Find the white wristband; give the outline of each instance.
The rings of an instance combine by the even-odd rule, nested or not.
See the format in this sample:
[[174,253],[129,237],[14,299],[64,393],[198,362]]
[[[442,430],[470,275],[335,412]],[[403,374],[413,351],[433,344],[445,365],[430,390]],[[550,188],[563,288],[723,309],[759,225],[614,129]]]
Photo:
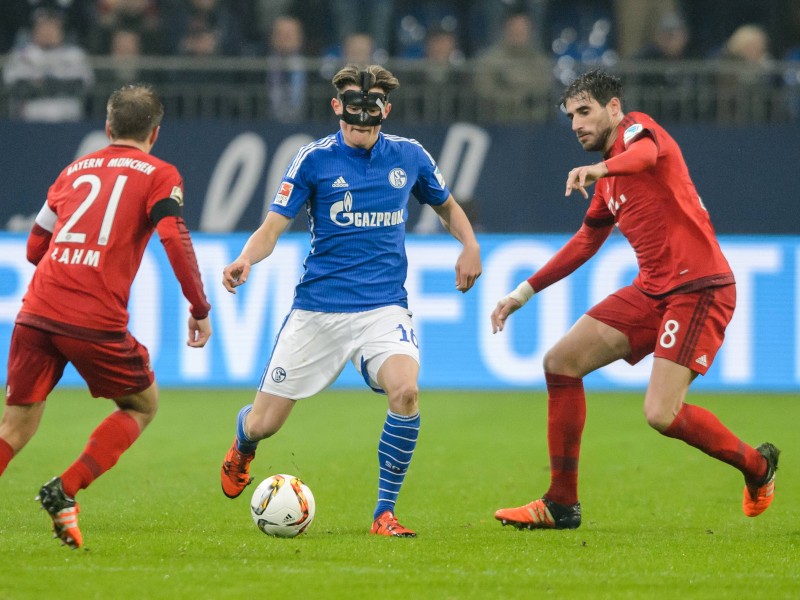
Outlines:
[[509,293],[507,297],[517,301],[522,306],[536,294],[534,290],[527,280],[526,280],[519,284],[516,289]]

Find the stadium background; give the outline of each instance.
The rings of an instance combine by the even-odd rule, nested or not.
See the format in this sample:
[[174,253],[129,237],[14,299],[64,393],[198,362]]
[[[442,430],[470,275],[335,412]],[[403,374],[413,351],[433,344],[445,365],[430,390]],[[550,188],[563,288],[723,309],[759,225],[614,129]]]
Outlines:
[[[385,131],[419,139],[437,159],[449,184],[474,221],[483,247],[485,274],[466,297],[453,292],[452,265],[458,247],[438,229],[438,222],[412,204],[408,221],[411,268],[408,286],[423,348],[422,386],[446,388],[542,388],[541,353],[597,298],[631,280],[634,267],[632,252],[618,235],[573,278],[548,290],[500,336],[491,336],[487,317],[495,301],[550,256],[578,225],[586,205],[578,198],[563,199],[563,181],[568,168],[592,160],[577,145],[555,103],[566,77],[599,64],[620,74],[626,83],[627,110],[644,109],[662,121],[679,141],[739,280],[739,305],[717,365],[698,385],[709,389],[796,390],[800,387],[800,242],[793,171],[800,160],[798,109],[798,23],[782,17],[797,9],[795,1],[775,0],[766,3],[728,2],[726,13],[702,31],[695,26],[695,52],[677,64],[638,60],[623,53],[611,2],[505,2],[548,17],[539,27],[540,43],[552,67],[552,83],[515,112],[477,101],[473,88],[453,82],[473,82],[483,73],[475,41],[457,29],[464,45],[463,59],[448,66],[448,77],[432,84],[429,59],[395,43],[386,61],[404,83]],[[131,301],[132,330],[151,348],[159,381],[166,386],[255,386],[276,330],[287,309],[309,239],[300,221],[280,244],[278,255],[258,267],[253,281],[235,298],[222,292],[218,275],[260,221],[286,164],[299,145],[335,130],[337,122],[326,113],[331,87],[322,75],[339,59],[315,39],[301,66],[308,76],[307,111],[299,118],[278,120],[268,104],[266,51],[218,52],[202,58],[164,52],[137,57],[120,71],[120,60],[98,51],[89,57],[97,79],[83,94],[84,117],[72,123],[32,123],[16,119],[14,89],[5,83],[0,88],[0,167],[5,191],[0,211],[0,321],[0,377],[4,378],[9,334],[32,268],[24,262],[24,235],[58,171],[72,159],[105,143],[101,125],[105,99],[122,72],[157,81],[166,98],[167,116],[155,154],[178,165],[186,181],[186,213],[212,303],[215,334],[207,352],[183,352],[185,310],[159,243],[151,243]],[[714,54],[737,26],[756,20],[770,32],[773,59],[753,68]],[[638,366],[614,365],[588,379],[588,385],[610,389],[639,387],[645,384],[649,360]],[[452,27],[446,7],[480,3],[399,2],[424,30]],[[690,73],[691,86],[647,85],[649,75]],[[714,2],[663,3],[682,7],[689,21]],[[338,387],[361,386],[357,373],[346,368]],[[569,47],[556,43],[571,25],[577,35]],[[14,45],[8,41],[0,63],[7,64]],[[72,370],[63,383],[81,385]],[[61,2],[60,6],[91,6],[92,2]]]

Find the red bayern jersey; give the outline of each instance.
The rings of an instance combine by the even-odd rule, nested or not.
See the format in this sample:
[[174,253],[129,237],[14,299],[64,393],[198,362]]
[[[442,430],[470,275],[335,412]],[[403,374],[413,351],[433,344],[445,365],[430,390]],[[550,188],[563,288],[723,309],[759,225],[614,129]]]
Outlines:
[[669,134],[648,115],[638,112],[627,113],[619,125],[614,145],[604,158],[609,159],[623,152],[638,139],[647,135],[653,139],[658,149],[658,158],[652,168],[634,174],[607,176],[597,181],[594,195],[586,215],[586,223],[614,221],[636,252],[639,269],[634,285],[650,295],[662,295],[679,289],[688,290],[734,282],[731,269],[720,248],[708,214],[695,188],[678,144]]
[[149,212],[158,201],[170,198],[182,204],[182,178],[174,166],[134,147],[113,144],[101,150],[78,159],[63,170],[48,191],[47,204],[57,217],[48,250],[38,265],[23,301],[20,317],[27,313],[74,326],[96,330],[125,331],[128,321],[127,305],[131,286],[154,228]]

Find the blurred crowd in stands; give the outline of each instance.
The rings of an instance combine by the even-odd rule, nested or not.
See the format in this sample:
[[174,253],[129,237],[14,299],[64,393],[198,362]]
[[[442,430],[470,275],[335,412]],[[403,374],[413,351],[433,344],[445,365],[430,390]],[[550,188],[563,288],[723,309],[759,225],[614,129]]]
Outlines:
[[[653,67],[640,69],[636,85],[657,95],[667,90],[680,103],[680,91],[697,85],[697,74],[682,61],[734,60],[736,67],[721,71],[715,84],[730,93],[771,88],[800,89],[800,66],[780,71],[773,68],[776,62],[800,65],[800,0],[1,0],[0,5],[0,54],[3,60],[3,86],[10,99],[10,117],[41,121],[81,119],[85,92],[100,83],[117,84],[142,78],[134,60],[144,57],[238,58],[263,61],[263,69],[257,76],[265,90],[269,117],[288,122],[308,117],[309,87],[328,79],[344,62],[417,64],[424,68],[407,69],[400,82],[426,91],[415,96],[418,103],[436,101],[457,112],[466,95],[456,92],[465,85],[474,90],[477,116],[482,102],[495,114],[524,115],[527,120],[544,119],[550,97],[587,65],[610,67],[637,60]],[[168,82],[198,83],[208,74],[183,70],[161,73]],[[115,68],[102,70],[92,68],[96,57],[112,57]],[[243,83],[242,79],[222,79],[215,83]],[[800,119],[800,105],[789,108]],[[309,60],[320,66],[309,70]]]

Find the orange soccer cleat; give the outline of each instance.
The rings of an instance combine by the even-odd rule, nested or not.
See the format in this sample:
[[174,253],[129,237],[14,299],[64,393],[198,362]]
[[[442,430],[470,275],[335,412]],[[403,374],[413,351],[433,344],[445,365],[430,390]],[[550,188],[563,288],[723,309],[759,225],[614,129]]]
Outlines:
[[83,544],[81,531],[78,526],[78,519],[79,507],[76,501],[66,495],[63,489],[62,482],[59,477],[55,477],[41,487],[38,495],[35,499],[41,503],[43,509],[47,511],[53,522],[54,537],[59,539],[62,544],[74,549],[80,548]]
[[764,512],[770,505],[774,499],[775,479],[775,473],[777,469],[780,451],[772,443],[764,443],[757,447],[757,449],[767,461],[767,470],[761,481],[754,484],[746,483],[744,490],[742,506],[746,516],[751,517],[757,516]]
[[374,521],[370,531],[371,534],[393,537],[416,537],[416,533],[408,529],[399,523],[393,512],[387,510],[380,514]]
[[573,505],[563,505],[557,504],[545,498],[541,498],[521,507],[503,509],[497,510],[494,517],[504,525],[511,525],[519,529],[574,529],[579,527],[581,523],[581,507],[579,502]]
[[252,483],[252,477],[249,476],[249,465],[255,456],[255,453],[249,454],[244,454],[238,450],[236,438],[228,451],[222,465],[221,472],[221,483],[223,492],[228,498],[237,498],[249,484]]

